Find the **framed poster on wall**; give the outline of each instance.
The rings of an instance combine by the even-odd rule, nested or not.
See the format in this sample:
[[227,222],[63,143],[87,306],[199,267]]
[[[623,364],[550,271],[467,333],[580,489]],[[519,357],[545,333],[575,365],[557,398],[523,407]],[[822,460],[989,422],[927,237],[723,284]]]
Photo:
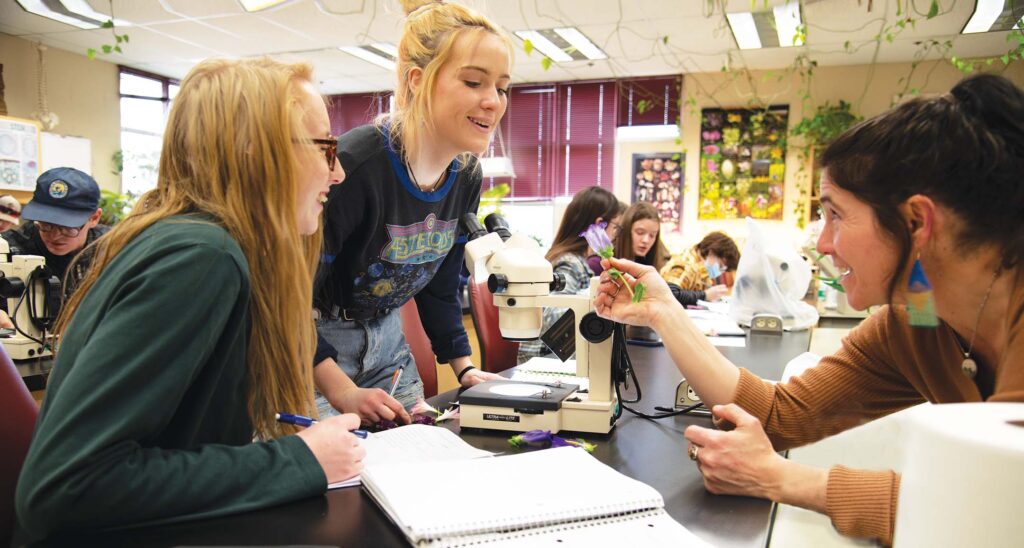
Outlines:
[[31,191],[35,186],[35,182],[40,173],[41,157],[40,137],[41,133],[41,126],[38,121],[4,116],[0,116],[0,188]]
[[684,160],[680,153],[641,153],[632,155],[632,185],[631,202],[648,202],[654,205],[660,214],[663,230],[676,231],[681,230]]
[[699,197],[698,218],[702,220],[729,219],[741,219],[748,216],[759,219],[783,220],[783,203],[788,106],[773,106],[766,109],[706,109],[702,111]]

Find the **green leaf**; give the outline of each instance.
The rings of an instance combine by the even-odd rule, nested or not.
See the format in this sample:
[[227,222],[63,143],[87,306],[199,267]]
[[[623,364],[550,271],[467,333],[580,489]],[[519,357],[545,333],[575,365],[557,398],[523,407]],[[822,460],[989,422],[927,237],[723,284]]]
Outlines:
[[534,45],[533,45],[531,40],[527,39],[526,38],[523,42],[523,48],[526,54],[529,56],[534,49]]
[[927,15],[927,19],[931,19],[938,15],[939,11],[939,6],[937,0],[932,0],[931,6]]
[[551,67],[552,61],[549,57],[544,57],[541,61],[541,65],[543,69],[543,70],[547,71]]
[[129,35],[127,34],[123,34],[122,36],[121,34],[124,43],[128,43],[129,41]]
[[1009,55],[1010,54],[1005,54],[999,59],[1001,59],[1004,64],[1004,65],[1008,65],[1010,60]]
[[97,52],[94,48],[88,48],[86,51],[87,56],[90,60],[95,59]]
[[112,46],[104,44],[103,46],[102,44],[102,50],[104,54],[108,54],[111,53],[112,49],[113,49]]
[[681,154],[679,153],[675,153],[671,156],[671,160],[675,161],[679,161],[680,157],[681,159]]
[[122,35],[117,35],[115,34],[114,36],[117,44],[120,44],[123,40],[121,36]]
[[113,50],[119,53],[123,53],[122,52],[121,46],[117,45],[113,47]]
[[850,41],[848,40],[844,42],[844,50],[847,50],[847,52],[850,48]]
[[663,36],[662,40],[663,44],[667,44],[669,40],[669,36],[665,35],[667,36]]
[[108,20],[104,22],[101,24],[101,28],[105,28],[106,29],[115,27],[114,26],[114,24],[112,20],[108,19]]
[[632,302],[637,303],[641,301],[644,295],[646,290],[646,286],[642,283],[638,282],[633,288],[633,293]]

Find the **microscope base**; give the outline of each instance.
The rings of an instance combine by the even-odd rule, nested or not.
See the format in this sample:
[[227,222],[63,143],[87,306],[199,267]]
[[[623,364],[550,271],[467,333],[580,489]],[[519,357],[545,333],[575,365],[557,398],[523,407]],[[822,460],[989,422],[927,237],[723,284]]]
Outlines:
[[511,407],[474,405],[461,404],[460,409],[460,426],[464,427],[517,432],[524,432],[537,429],[557,433],[563,431],[606,434],[610,432],[614,425],[615,406],[613,402],[583,402],[564,402],[561,409],[544,411],[540,413],[522,413]]
[[13,337],[2,339],[0,340],[8,354],[12,360],[27,360],[50,356],[51,354],[50,350],[42,346],[38,343],[20,334]]

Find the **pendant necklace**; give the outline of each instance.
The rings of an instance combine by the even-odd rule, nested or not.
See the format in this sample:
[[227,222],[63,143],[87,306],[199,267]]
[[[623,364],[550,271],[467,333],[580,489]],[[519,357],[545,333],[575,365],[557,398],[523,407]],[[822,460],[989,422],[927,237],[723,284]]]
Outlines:
[[412,182],[423,192],[434,192],[441,186],[447,175],[448,169],[446,168],[442,171],[440,176],[429,189],[424,189],[419,183],[412,168],[406,164],[406,168]]
[[962,344],[960,337],[951,329],[947,322],[947,326],[953,334],[956,343],[964,357],[961,367],[962,373],[968,378],[973,380],[977,374],[978,367],[971,355],[982,316],[993,287],[1001,271],[1001,267],[996,269],[992,281],[989,286],[983,299],[967,349],[965,350]]

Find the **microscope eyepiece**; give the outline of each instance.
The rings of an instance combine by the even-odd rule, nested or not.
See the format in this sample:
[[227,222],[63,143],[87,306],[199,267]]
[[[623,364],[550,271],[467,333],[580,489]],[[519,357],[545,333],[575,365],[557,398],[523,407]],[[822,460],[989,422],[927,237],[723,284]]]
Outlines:
[[475,213],[470,212],[463,215],[460,222],[463,232],[467,235],[467,239],[471,241],[486,235],[487,231],[483,225],[480,222]]
[[509,229],[509,225],[502,215],[496,212],[488,215],[484,220],[484,224],[488,232],[495,232],[501,237],[502,241],[506,241],[511,237],[511,233]]

